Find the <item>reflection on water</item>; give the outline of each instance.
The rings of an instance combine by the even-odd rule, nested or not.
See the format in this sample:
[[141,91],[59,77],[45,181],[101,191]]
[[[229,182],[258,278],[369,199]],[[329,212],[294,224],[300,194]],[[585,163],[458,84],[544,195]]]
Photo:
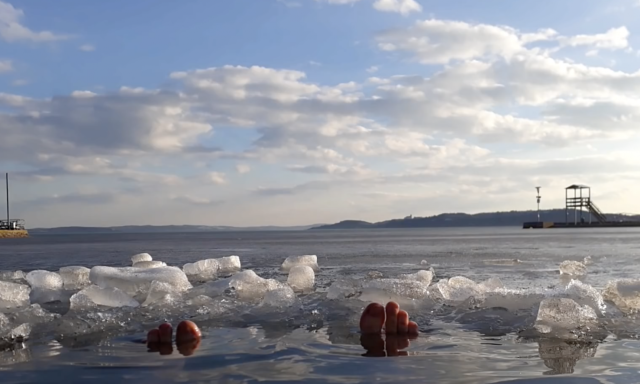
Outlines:
[[581,342],[558,340],[539,340],[539,354],[545,365],[552,370],[543,373],[547,375],[564,374],[573,373],[577,362],[582,359],[595,357],[597,348],[597,343],[593,342]]

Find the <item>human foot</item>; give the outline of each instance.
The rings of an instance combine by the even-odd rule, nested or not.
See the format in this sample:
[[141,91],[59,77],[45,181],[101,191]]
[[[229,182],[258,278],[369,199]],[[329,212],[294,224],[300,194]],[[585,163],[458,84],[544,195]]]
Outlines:
[[[185,356],[190,356],[199,346],[201,338],[201,332],[195,323],[186,320],[179,323],[176,332],[176,345],[179,352]],[[173,352],[172,340],[173,336],[173,331],[172,326],[168,323],[162,323],[159,327],[148,332],[146,341],[149,352],[158,352],[162,355],[167,355]]]
[[[361,344],[367,352],[362,356],[378,357],[407,355],[407,352],[401,350],[408,347],[411,339],[417,338],[418,334],[418,327],[416,323],[409,320],[409,316],[407,312],[400,309],[398,304],[394,302],[390,302],[384,307],[377,303],[373,303],[367,306],[363,312],[360,320]],[[385,340],[382,337],[383,327],[386,334]]]

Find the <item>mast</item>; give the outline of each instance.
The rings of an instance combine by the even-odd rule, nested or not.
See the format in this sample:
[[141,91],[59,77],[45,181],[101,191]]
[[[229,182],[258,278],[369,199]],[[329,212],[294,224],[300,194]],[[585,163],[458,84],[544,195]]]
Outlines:
[[6,201],[7,219],[7,225],[9,225],[10,219],[9,197],[9,184],[8,173],[6,173]]

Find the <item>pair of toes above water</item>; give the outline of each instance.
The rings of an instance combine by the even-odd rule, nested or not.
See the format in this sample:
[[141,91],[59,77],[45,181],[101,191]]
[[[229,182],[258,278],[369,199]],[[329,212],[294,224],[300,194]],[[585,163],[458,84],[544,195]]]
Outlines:
[[[387,356],[406,355],[406,352],[399,352],[409,346],[409,340],[417,338],[418,334],[418,325],[414,322],[409,320],[408,312],[400,309],[398,304],[390,301],[386,306],[376,303],[369,304],[364,310],[360,319],[361,344],[367,352],[363,356]],[[196,324],[190,321],[182,321],[177,327],[175,340],[178,351],[185,356],[193,354],[200,344],[201,332]],[[173,338],[173,329],[170,324],[165,323],[148,332],[146,343],[150,351],[162,354],[171,354],[173,350],[172,344]],[[386,335],[385,340],[382,337],[383,330]]]

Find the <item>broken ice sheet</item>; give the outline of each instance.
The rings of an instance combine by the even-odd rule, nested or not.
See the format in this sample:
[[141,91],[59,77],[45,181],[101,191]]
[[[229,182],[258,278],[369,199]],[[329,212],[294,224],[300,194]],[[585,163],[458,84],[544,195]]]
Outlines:
[[618,309],[626,314],[633,314],[640,311],[640,280],[634,279],[621,279],[615,280],[609,282],[602,292],[603,299],[613,303]]
[[581,305],[569,298],[551,298],[541,301],[534,327],[541,333],[551,333],[555,331],[574,330],[583,326],[594,325],[597,315],[594,309],[587,305]]
[[64,289],[73,290],[82,288],[90,284],[89,277],[90,269],[82,266],[69,266],[60,268],[58,273],[62,279]]
[[29,305],[31,288],[27,285],[14,283],[10,282],[0,281],[0,310],[4,309],[24,306]]
[[239,299],[243,300],[252,301],[261,300],[267,292],[275,289],[282,288],[284,284],[272,279],[265,279],[260,277],[252,270],[245,270],[232,276],[229,282],[230,287],[234,288]]
[[111,287],[101,287],[96,285],[92,285],[74,294],[70,300],[71,309],[78,310],[92,308],[98,305],[109,307],[138,307],[139,303],[134,299],[119,289]]

